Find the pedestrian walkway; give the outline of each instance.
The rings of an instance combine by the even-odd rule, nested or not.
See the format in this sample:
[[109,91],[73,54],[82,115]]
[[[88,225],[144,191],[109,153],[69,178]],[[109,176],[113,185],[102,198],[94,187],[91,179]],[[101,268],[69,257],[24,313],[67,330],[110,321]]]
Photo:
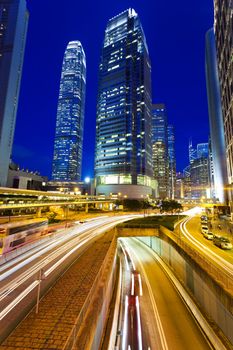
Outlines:
[[29,314],[0,346],[0,350],[11,350],[48,349],[53,350],[58,349],[62,349],[68,337],[87,296],[104,259],[111,242],[111,233],[109,233],[97,240],[78,260],[57,282],[54,286],[40,302],[39,313],[35,315],[35,309]]

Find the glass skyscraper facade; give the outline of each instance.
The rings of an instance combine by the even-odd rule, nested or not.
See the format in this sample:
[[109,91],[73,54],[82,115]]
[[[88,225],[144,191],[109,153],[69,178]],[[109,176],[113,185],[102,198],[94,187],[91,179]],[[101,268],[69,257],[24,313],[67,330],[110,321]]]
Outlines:
[[96,137],[95,166],[95,174],[97,185],[97,193],[106,192],[108,186],[113,192],[117,190],[117,185],[134,185],[151,186],[152,172],[151,116],[151,65],[145,37],[138,15],[133,9],[129,9],[109,20],[105,33],[99,69],[99,84],[97,104]]
[[217,58],[218,74],[220,85],[221,104],[223,120],[225,144],[226,150],[227,182],[228,193],[230,202],[232,217],[233,219],[233,193],[232,189],[233,181],[233,58],[233,0],[214,0],[214,29],[215,39]]
[[184,179],[186,184],[185,191],[185,197],[188,198],[198,199],[205,198],[210,198],[211,194],[211,185],[210,181],[211,175],[211,171],[210,166],[212,166],[210,156],[209,143],[199,143],[196,148],[193,147],[191,139],[189,145],[189,159],[190,163],[189,166],[185,168],[184,175]]
[[168,135],[167,112],[164,104],[152,104],[152,138],[153,160],[153,168],[154,176],[158,183],[158,194],[159,198],[165,198],[169,197],[169,172]]
[[83,48],[79,41],[72,41],[69,42],[65,51],[62,68],[57,114],[53,162],[52,179],[58,181],[80,181],[81,175],[82,152],[83,142],[84,111],[85,107],[86,75],[86,60]]
[[13,142],[19,94],[25,46],[27,32],[28,18],[28,13],[26,5],[26,0],[10,0],[6,1],[0,0],[0,186],[5,186],[7,181],[9,165]]

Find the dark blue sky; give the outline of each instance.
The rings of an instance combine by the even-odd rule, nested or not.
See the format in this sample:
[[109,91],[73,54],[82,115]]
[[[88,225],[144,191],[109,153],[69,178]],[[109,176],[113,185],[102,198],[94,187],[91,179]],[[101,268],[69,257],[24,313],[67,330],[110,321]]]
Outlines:
[[42,175],[50,176],[51,172],[57,103],[61,68],[65,48],[69,40],[80,40],[85,50],[87,62],[87,81],[83,165],[83,177],[93,175],[95,135],[96,102],[98,74],[98,67],[104,32],[108,19],[130,7],[134,8],[140,17],[146,37],[152,64],[152,79],[153,103],[163,102],[167,105],[168,117],[169,122],[175,126],[177,170],[182,170],[188,161],[188,140],[192,136],[194,143],[207,142],[209,129],[205,77],[205,63],[204,59],[205,39],[205,33],[213,24],[213,0],[197,0],[193,1],[181,0],[120,0],[116,1],[102,0],[94,1],[60,0],[28,0],[30,15],[26,48],[13,152],[13,160],[29,170],[39,170]]

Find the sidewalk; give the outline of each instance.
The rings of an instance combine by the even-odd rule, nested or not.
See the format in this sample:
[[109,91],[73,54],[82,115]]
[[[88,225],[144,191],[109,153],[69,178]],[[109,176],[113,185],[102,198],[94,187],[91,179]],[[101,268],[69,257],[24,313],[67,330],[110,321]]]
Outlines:
[[76,319],[83,305],[95,278],[101,266],[111,242],[111,232],[95,242],[70,268],[57,282],[54,286],[45,296],[40,303],[38,316],[35,313],[35,309],[27,316],[0,346],[1,350],[11,350],[48,349],[53,350],[62,348],[68,337]]

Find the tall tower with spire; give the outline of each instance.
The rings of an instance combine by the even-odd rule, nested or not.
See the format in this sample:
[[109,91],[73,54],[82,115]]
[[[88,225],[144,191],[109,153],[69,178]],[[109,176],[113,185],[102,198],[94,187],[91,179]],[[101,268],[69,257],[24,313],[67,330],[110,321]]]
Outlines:
[[81,175],[82,152],[83,142],[84,109],[85,105],[86,77],[86,60],[84,51],[82,45],[78,40],[69,42],[65,51],[62,68],[57,113],[56,127],[54,147],[53,165],[52,174],[52,179],[56,181],[80,181]]

